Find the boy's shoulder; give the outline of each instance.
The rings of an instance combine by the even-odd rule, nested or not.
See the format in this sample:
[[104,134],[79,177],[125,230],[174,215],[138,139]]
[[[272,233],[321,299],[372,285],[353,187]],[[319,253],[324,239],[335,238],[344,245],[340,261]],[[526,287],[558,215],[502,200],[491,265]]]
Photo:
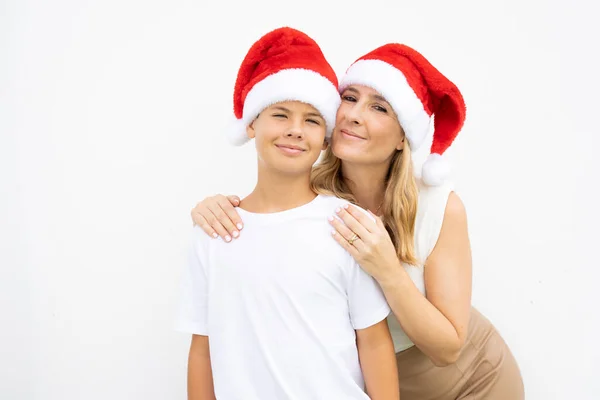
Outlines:
[[321,195],[324,201],[323,202],[324,205],[333,212],[338,207],[342,207],[347,204],[351,204],[357,209],[362,212],[370,218],[374,220],[373,216],[366,210],[359,206],[348,201],[334,196],[326,195]]
[[339,198],[334,196],[328,195],[320,195],[319,208],[328,214],[334,214],[336,209],[352,203],[347,200]]
[[318,195],[321,199],[322,204],[326,207],[340,207],[346,204],[350,204],[350,202],[346,200],[330,195]]
[[202,228],[198,225],[194,225],[191,230],[191,236],[190,234],[191,240],[190,238],[192,248],[203,251],[208,248],[210,242],[214,239],[204,232]]

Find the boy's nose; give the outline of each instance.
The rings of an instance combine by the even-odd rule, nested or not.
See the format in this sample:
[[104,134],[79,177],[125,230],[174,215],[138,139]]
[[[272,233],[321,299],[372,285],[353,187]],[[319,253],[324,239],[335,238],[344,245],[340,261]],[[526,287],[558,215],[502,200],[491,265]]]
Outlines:
[[291,127],[286,133],[287,138],[288,137],[292,137],[301,138],[303,137],[303,132],[301,128],[293,126],[295,127]]

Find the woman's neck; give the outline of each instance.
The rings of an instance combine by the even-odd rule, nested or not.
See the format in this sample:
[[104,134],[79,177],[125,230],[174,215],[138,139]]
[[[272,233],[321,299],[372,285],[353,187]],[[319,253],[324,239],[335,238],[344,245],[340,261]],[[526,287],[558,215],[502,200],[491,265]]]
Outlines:
[[371,211],[377,215],[384,199],[385,189],[385,179],[390,165],[383,164],[366,166],[364,165],[357,165],[344,162],[342,165],[342,174],[349,188],[360,206]]
[[310,189],[310,173],[295,175],[285,174],[275,171],[271,171],[259,168],[257,184],[252,192],[245,198],[241,202],[240,207],[250,212],[263,213],[268,213],[284,211],[298,207],[308,203],[314,199],[317,195]]

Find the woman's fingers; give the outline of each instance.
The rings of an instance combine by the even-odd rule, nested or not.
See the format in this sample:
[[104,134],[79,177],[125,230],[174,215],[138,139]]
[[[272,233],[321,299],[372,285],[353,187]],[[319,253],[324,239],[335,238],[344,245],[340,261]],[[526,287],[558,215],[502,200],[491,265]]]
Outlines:
[[360,256],[359,250],[355,247],[356,243],[355,241],[354,244],[350,244],[340,233],[335,230],[332,233],[333,238],[347,251],[351,254],[350,255],[356,259]]
[[[211,225],[219,234],[224,240],[229,241],[233,238],[237,238],[239,235],[239,231],[235,225],[231,218],[225,210],[229,207],[232,207],[231,213],[237,214],[227,199],[223,195],[223,198],[211,203],[207,205],[207,207],[211,214],[206,218]],[[218,229],[222,226],[222,230]]]
[[238,196],[234,195],[230,195],[226,197],[230,202],[232,206],[236,207],[239,206],[240,202],[240,200]]
[[240,202],[239,198],[234,195],[230,196],[227,196],[225,201],[219,198],[218,203],[231,222],[234,226],[233,231],[225,225],[226,221],[221,220],[220,222],[227,228],[229,232],[232,236],[236,237],[235,235],[240,233],[233,234],[235,230],[240,231],[243,227],[243,222],[235,207],[239,206]]
[[346,226],[343,222],[336,218],[330,216],[329,220],[331,224],[334,228],[337,233],[337,236],[340,236],[342,240],[352,247],[356,250],[361,251],[364,247],[364,243],[361,239],[360,236]]
[[336,209],[336,214],[341,218],[344,223],[349,229],[357,234],[362,238],[366,238],[370,233],[353,215],[348,212],[346,208],[341,207]]
[[209,208],[207,214],[203,214],[204,218],[206,219],[208,223],[217,233],[221,238],[227,242],[229,242],[232,240],[232,236],[222,223],[220,221],[219,217]]
[[218,233],[213,229],[207,221],[200,213],[196,211],[196,208],[192,210],[192,218],[194,222],[194,224],[200,227],[205,233],[214,238],[218,238]]
[[231,202],[236,202],[237,196],[226,197],[222,195],[217,195],[205,199],[192,210],[192,218],[195,224],[201,227],[208,234],[213,237],[220,237],[227,242],[239,236],[239,230],[238,226],[242,226],[241,219]]
[[[347,212],[351,215],[369,232],[374,233],[378,230],[378,225],[377,223],[378,217],[369,210],[367,210],[369,215],[362,211],[352,204],[348,204],[345,208]],[[371,214],[372,218],[369,217]]]

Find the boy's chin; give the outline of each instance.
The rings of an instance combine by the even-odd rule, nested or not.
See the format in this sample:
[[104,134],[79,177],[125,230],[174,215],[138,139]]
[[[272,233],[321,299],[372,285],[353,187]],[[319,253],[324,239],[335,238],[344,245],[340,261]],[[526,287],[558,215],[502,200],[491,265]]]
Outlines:
[[[311,162],[311,159],[307,158],[300,160],[297,158],[285,158],[277,160],[272,160],[274,161],[271,165],[271,169],[285,174],[295,175],[310,174],[314,162]],[[315,158],[315,162],[318,160]]]

